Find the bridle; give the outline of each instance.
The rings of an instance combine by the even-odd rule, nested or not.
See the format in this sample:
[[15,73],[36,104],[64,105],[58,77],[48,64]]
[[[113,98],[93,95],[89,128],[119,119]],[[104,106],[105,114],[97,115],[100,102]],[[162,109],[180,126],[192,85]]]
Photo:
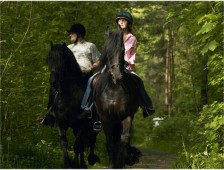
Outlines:
[[112,79],[115,85],[116,84],[118,79],[119,81],[122,77],[122,74],[121,73],[117,74],[113,72],[113,69],[116,68],[120,68],[121,66],[121,64],[119,63],[115,63],[109,66],[109,71],[112,77]]
[[118,67],[122,64],[118,63],[117,63],[110,65],[109,70],[113,69],[114,67]]

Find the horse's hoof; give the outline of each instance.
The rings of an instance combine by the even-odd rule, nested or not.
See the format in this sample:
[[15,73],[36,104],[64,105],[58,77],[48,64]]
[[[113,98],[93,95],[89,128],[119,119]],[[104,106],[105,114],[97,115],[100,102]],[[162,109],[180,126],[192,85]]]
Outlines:
[[72,161],[69,157],[69,159],[66,159],[64,162],[63,169],[75,169],[79,168],[77,163],[73,160]]
[[71,163],[71,168],[74,169],[79,169],[78,162],[76,160],[72,160]]
[[96,155],[89,155],[88,157],[88,161],[89,165],[93,165],[97,162],[100,162],[100,160],[98,156]]
[[71,165],[65,164],[63,165],[63,169],[71,169],[72,168]]
[[131,166],[139,162],[139,158],[134,156],[135,155],[129,155],[127,158],[126,156],[125,163],[126,164],[130,166]]
[[80,165],[80,169],[88,169],[88,165],[87,167],[86,163],[81,163]]
[[132,165],[139,162],[139,159],[142,155],[141,151],[137,148],[132,146],[129,146],[127,149],[127,154],[125,159],[125,163],[129,165]]

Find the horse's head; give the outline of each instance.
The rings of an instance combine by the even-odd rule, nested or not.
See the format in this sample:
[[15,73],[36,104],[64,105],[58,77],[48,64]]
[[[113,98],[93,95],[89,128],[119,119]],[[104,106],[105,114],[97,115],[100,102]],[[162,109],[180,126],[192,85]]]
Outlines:
[[122,76],[122,73],[124,69],[124,62],[125,64],[124,57],[124,52],[123,35],[123,31],[120,29],[115,30],[117,31],[112,32],[107,29],[106,32],[106,40],[105,42],[103,51],[101,61],[102,64],[107,66],[108,70],[112,77],[114,83],[116,84],[117,81],[121,80]]
[[57,73],[61,75],[64,74],[76,74],[81,75],[82,73],[78,64],[72,52],[67,46],[65,43],[61,44],[56,44],[54,45],[51,41],[51,46],[47,59],[47,63],[51,72],[53,72]]
[[63,45],[59,44],[55,44],[55,45],[51,42],[50,50],[47,57],[47,63],[51,72],[55,72],[60,73],[63,69],[65,66],[65,60],[63,59],[65,46],[63,43]]

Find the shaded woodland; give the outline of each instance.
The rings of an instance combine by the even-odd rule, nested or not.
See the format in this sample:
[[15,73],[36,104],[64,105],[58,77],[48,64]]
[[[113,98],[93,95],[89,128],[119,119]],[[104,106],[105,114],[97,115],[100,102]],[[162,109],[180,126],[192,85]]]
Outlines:
[[[50,42],[70,44],[70,40],[66,31],[75,21],[84,24],[87,30],[86,40],[95,43],[100,52],[104,42],[104,32],[107,25],[112,29],[116,29],[115,16],[121,10],[127,10],[133,14],[133,29],[138,41],[136,64],[136,73],[143,79],[145,87],[153,100],[156,111],[154,115],[144,119],[140,108],[136,114],[133,127],[133,142],[137,147],[161,149],[178,155],[177,161],[172,168],[224,168],[224,157],[223,132],[224,124],[223,114],[224,108],[223,97],[224,67],[223,50],[224,30],[223,1],[186,2],[140,2],[134,1],[126,2],[98,1],[83,2],[79,1],[69,2],[40,2],[36,1],[30,2],[16,2],[1,1],[1,29],[0,33],[1,53],[0,63],[1,67],[1,127],[0,168],[61,168],[62,162],[62,156],[58,140],[57,128],[45,127],[37,123],[36,119],[43,116],[47,109],[49,85],[49,72],[45,60],[50,47]],[[101,168],[107,165],[104,133],[98,134],[96,152],[101,157],[101,163],[89,168]],[[163,117],[164,121],[158,127],[154,127],[153,117]],[[70,132],[69,137],[69,147],[72,155],[72,142],[73,138]]]

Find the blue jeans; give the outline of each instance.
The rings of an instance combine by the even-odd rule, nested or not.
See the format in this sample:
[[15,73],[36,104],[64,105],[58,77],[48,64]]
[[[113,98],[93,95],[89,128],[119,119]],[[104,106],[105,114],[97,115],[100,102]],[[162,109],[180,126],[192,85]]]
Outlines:
[[[90,77],[88,81],[86,90],[82,100],[81,107],[83,109],[87,108],[87,103],[87,102],[92,91],[92,82],[96,75],[100,74],[100,72],[95,73],[93,76]],[[93,104],[94,103],[90,101],[91,103],[89,107],[88,107],[91,111],[92,110]]]
[[[105,65],[102,70],[94,74],[94,75],[90,77],[87,83],[87,87],[84,95],[82,100],[81,107],[83,109],[87,108],[87,104],[88,98],[89,100],[90,95],[92,92],[92,82],[95,77],[99,74],[104,72],[106,69],[106,65]],[[93,103],[94,102],[90,101],[91,103],[89,107],[88,107],[91,111],[92,110],[93,104]]]

